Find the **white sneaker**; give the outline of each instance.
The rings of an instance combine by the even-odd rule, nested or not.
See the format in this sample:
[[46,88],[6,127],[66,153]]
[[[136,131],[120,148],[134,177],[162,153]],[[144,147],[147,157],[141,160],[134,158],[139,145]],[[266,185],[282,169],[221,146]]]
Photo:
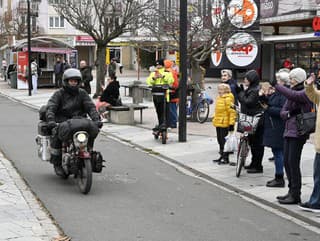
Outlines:
[[108,119],[104,118],[102,118],[101,122],[103,123],[107,123],[108,121]]

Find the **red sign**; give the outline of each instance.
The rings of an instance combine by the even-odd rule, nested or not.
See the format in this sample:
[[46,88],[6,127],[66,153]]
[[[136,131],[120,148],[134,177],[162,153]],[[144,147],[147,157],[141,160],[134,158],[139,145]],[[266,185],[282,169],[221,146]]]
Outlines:
[[90,41],[94,42],[94,39],[90,36],[85,35],[83,36],[78,36],[74,37],[76,38],[76,41],[82,42],[86,42]]
[[312,26],[314,31],[316,32],[320,31],[320,17],[317,16],[313,18]]
[[18,62],[17,75],[18,79],[24,82],[28,81],[27,80],[26,77],[26,72],[28,64],[28,53],[26,52],[18,52]]
[[247,54],[247,55],[253,50],[253,46],[250,44],[243,46],[242,45],[234,46],[232,47],[232,51],[237,52],[243,52]]

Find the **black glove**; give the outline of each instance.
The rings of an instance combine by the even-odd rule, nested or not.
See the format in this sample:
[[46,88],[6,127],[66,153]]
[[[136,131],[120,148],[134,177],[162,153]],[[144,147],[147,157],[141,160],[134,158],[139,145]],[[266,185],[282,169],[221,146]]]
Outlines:
[[54,128],[58,125],[57,124],[55,121],[49,121],[48,124],[48,129],[52,130]]
[[271,80],[268,82],[273,86],[275,86],[277,84],[277,80],[275,79]]
[[229,131],[232,131],[230,132],[234,131],[234,125],[230,125],[229,127]]
[[94,121],[95,125],[100,129],[102,128],[103,124],[101,121]]
[[236,92],[239,93],[244,90],[242,83],[240,86],[236,85],[235,88]]

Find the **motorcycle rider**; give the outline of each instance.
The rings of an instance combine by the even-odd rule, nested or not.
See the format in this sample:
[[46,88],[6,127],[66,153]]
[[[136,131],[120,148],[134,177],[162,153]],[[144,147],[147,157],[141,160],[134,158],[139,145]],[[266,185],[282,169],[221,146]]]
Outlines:
[[[62,84],[63,88],[61,88],[54,93],[48,101],[47,105],[46,118],[48,124],[48,128],[52,129],[57,126],[57,124],[65,121],[74,117],[86,117],[87,113],[99,128],[103,127],[100,121],[100,116],[96,110],[95,106],[91,99],[85,90],[80,88],[82,77],[81,73],[78,69],[70,68],[65,71],[62,77]],[[62,152],[61,150],[62,146],[62,142],[58,137],[58,133],[54,133],[51,137],[50,143],[51,147],[51,158],[50,162],[53,164],[57,174],[62,176],[64,173],[63,169],[61,165]],[[89,140],[88,145],[93,148],[93,140]]]

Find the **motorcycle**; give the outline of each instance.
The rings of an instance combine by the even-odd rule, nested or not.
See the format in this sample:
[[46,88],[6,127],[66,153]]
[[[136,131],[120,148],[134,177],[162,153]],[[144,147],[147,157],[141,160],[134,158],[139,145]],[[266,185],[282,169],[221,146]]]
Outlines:
[[[64,172],[63,175],[59,174],[63,179],[67,179],[70,175],[74,175],[81,193],[86,194],[91,190],[92,182],[92,172],[100,173],[104,167],[103,162],[105,162],[100,152],[94,151],[88,144],[91,138],[95,138],[99,132],[99,128],[89,119],[70,119],[57,125],[58,126],[51,130],[48,127],[48,123],[42,120],[38,124],[38,134],[36,138],[36,142],[38,146],[38,155],[42,161],[50,161],[51,154],[50,153],[50,139],[52,134],[57,134],[60,140],[62,140],[62,167]],[[56,168],[54,172],[58,175]]]

